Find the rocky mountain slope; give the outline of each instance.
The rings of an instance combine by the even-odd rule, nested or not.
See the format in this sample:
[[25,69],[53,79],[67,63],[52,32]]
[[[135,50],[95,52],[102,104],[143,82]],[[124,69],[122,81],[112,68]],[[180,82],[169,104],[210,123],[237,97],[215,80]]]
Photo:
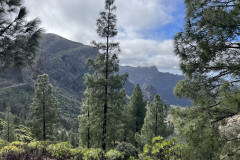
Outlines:
[[[60,103],[61,113],[61,123],[64,128],[69,129],[73,127],[78,129],[77,118],[80,113],[81,104],[81,100],[83,96],[83,92],[85,89],[83,77],[86,72],[88,72],[88,69],[85,63],[88,58],[92,58],[96,56],[98,52],[96,49],[90,46],[68,40],[57,35],[51,34],[45,34],[42,39],[37,59],[36,64],[31,67],[25,67],[18,73],[14,68],[4,73],[0,73],[0,111],[4,111],[6,106],[10,106],[13,113],[26,120],[33,96],[35,79],[36,81],[38,74],[46,73],[49,75],[50,81],[53,84],[54,92]],[[154,67],[120,67],[120,73],[129,72],[129,81],[126,82],[125,86],[127,94],[130,96],[136,84],[140,84],[147,99],[152,100],[156,93],[160,94],[168,103],[183,105],[185,102],[180,104],[173,95],[172,90],[175,85],[182,77],[182,76],[173,75],[168,73],[161,73]]]
[[155,66],[147,67],[137,67],[125,66],[121,66],[120,69],[120,73],[123,73],[128,72],[129,74],[129,81],[134,84],[139,84],[144,91],[148,91],[155,92],[161,96],[168,104],[184,106],[189,105],[191,105],[190,101],[186,100],[180,100],[175,97],[173,93],[174,88],[179,80],[183,79],[184,77],[183,76],[166,73],[159,72],[157,68]]
[[[88,58],[92,58],[96,56],[98,52],[95,48],[75,42],[66,39],[56,35],[52,34],[45,34],[42,39],[40,46],[40,50],[37,59],[36,64],[31,67],[26,67],[19,73],[13,69],[0,74],[0,106],[11,106],[13,113],[20,116],[25,115],[29,112],[29,107],[31,103],[31,99],[33,98],[34,84],[36,79],[39,74],[47,73],[49,76],[50,82],[53,86],[55,95],[60,103],[61,113],[62,117],[60,119],[63,127],[69,129],[73,127],[77,128],[77,118],[80,113],[81,100],[83,96],[83,92],[85,89],[83,82],[83,77],[86,72],[88,72],[88,69],[85,63]],[[5,107],[0,107],[0,111],[4,111]],[[19,86],[16,84],[23,84],[24,82],[25,86]],[[10,96],[5,96],[7,92]]]

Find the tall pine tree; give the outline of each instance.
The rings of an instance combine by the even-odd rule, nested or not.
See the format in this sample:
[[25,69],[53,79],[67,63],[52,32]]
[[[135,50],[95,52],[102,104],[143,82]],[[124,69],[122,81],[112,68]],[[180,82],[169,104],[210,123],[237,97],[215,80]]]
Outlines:
[[[89,103],[89,99],[88,98],[84,98],[83,101],[82,106],[81,104],[82,114],[78,116],[79,122],[79,131],[80,145],[82,146],[86,146],[88,148],[92,147],[93,145],[96,141],[92,141],[93,139],[93,134],[92,136],[93,130],[92,132],[93,126],[92,128],[90,122],[91,124],[90,115],[90,105],[93,106],[93,105]],[[86,96],[88,95],[87,88],[84,93],[85,97]],[[90,133],[90,128],[91,128],[91,132]],[[96,130],[95,131],[96,133]]]
[[146,107],[145,109],[146,103],[147,102],[143,99],[143,95],[140,86],[137,84],[130,98],[130,105],[127,107],[129,107],[130,117],[129,125],[131,125],[127,128],[130,128],[128,140],[129,142],[134,144],[137,145],[137,141],[135,139],[135,135],[136,133],[140,133],[142,127],[144,122],[144,118],[146,113]]
[[[179,82],[174,92],[180,97],[189,98],[193,100],[195,107],[187,108],[172,108],[172,115],[174,124],[181,135],[187,144],[186,151],[183,155],[188,157],[184,159],[221,159],[220,153],[224,143],[228,146],[232,142],[239,142],[237,136],[233,138],[221,133],[219,128],[230,118],[235,115],[239,115],[240,109],[239,85],[240,79],[239,69],[240,55],[239,57],[240,45],[239,41],[240,35],[240,0],[185,0],[186,12],[184,29],[175,36],[175,53],[180,59],[180,67],[184,74],[185,79]],[[231,151],[225,155],[232,156]],[[235,159],[229,157],[225,159]]]
[[84,75],[85,84],[87,87],[84,93],[84,97],[82,104],[82,115],[79,116],[80,128],[79,127],[80,135],[80,143],[85,143],[88,147],[92,146],[99,147],[101,146],[103,150],[105,150],[115,144],[118,139],[118,133],[119,127],[121,123],[121,113],[122,109],[126,102],[125,98],[126,94],[123,86],[128,76],[127,74],[121,75],[118,74],[119,70],[119,61],[117,55],[120,51],[119,43],[113,42],[113,38],[117,35],[116,21],[117,22],[116,16],[113,12],[116,10],[116,6],[114,4],[114,0],[105,0],[105,10],[100,12],[100,17],[97,21],[97,32],[100,38],[105,39],[105,42],[98,43],[94,41],[92,42],[95,47],[100,50],[96,60],[90,59],[87,62],[91,72]]
[[7,107],[5,113],[5,118],[4,120],[6,121],[3,121],[3,138],[9,142],[14,141],[15,139],[15,134],[14,119],[13,115],[10,110],[10,107]]
[[36,83],[35,84],[35,89],[33,102],[31,106],[31,124],[32,132],[35,138],[39,140],[52,140],[54,137],[56,133],[56,129],[58,122],[59,118],[59,114],[58,103],[56,99],[53,94],[53,91],[52,86],[49,82],[48,75],[46,74],[42,74],[44,75],[39,75]]
[[152,103],[148,103],[147,108],[146,117],[145,117],[143,126],[141,130],[141,134],[140,136],[142,145],[143,144],[151,144],[152,138],[159,136],[163,137],[167,137],[169,135],[167,123],[165,121],[167,114],[167,105],[163,103],[160,96],[158,95],[156,95]]

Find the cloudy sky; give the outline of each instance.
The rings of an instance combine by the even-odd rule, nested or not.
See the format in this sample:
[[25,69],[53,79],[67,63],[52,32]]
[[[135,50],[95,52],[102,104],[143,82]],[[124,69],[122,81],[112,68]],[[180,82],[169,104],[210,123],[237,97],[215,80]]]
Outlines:
[[[184,7],[183,0],[116,0],[117,9],[118,27],[119,33],[116,40],[120,42],[121,49],[122,51],[119,56],[121,65],[142,66],[148,66],[155,65],[161,72],[168,72],[176,74],[182,74],[178,67],[179,61],[173,52],[173,37],[183,27],[184,17]],[[89,45],[92,40],[98,39],[96,32],[96,20],[99,16],[99,12],[104,8],[104,0],[29,0],[25,0],[25,4],[29,11],[29,19],[37,17],[41,19],[43,28],[49,33],[54,33],[71,40],[83,43]]]

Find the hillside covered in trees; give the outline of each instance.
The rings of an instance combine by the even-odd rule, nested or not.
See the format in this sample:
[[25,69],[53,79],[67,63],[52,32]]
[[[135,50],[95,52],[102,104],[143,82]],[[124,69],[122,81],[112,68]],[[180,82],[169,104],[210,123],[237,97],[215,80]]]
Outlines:
[[[0,88],[1,96],[0,102],[1,106],[0,108],[3,113],[7,105],[13,106],[11,108],[12,113],[16,114],[21,118],[25,119],[29,111],[29,106],[31,105],[34,91],[34,84],[38,75],[45,73],[49,75],[50,82],[53,86],[54,92],[60,104],[62,116],[60,119],[61,126],[68,130],[72,128],[78,129],[77,118],[80,113],[83,94],[85,87],[83,80],[84,74],[88,72],[88,68],[84,62],[89,58],[96,57],[98,51],[92,47],[68,40],[53,34],[43,34],[40,44],[39,52],[37,54],[37,63],[33,65],[22,68],[20,72],[13,68],[0,73],[1,83],[0,81],[1,90]],[[120,66],[120,72],[129,72],[130,78],[126,83],[124,87],[128,96],[131,96],[132,93],[136,84],[141,84],[145,98],[146,100],[150,96],[151,102],[157,93],[162,96],[166,104],[174,104],[168,96],[171,92],[173,96],[173,90],[176,84],[183,77],[166,73],[170,77],[166,77],[167,80],[162,85],[167,87],[165,90],[168,94],[157,92],[155,88],[151,88],[151,82],[145,86],[137,81],[130,82],[132,77],[137,77],[146,74],[140,70],[145,68],[141,66],[137,76],[130,71],[135,67],[128,67],[129,71]],[[161,76],[154,79],[161,85]],[[11,101],[9,103],[9,94],[16,95],[11,97]],[[158,74],[165,74],[157,71]],[[158,86],[156,81],[154,86]],[[172,79],[173,83],[169,83]],[[180,104],[183,106],[184,102]]]

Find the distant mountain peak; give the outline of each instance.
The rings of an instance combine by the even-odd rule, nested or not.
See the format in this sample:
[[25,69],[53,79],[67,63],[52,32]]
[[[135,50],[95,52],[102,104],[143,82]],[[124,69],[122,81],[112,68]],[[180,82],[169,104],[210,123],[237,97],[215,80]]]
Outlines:
[[130,71],[130,72],[134,70],[134,71],[139,72],[140,72],[146,76],[152,74],[158,74],[159,72],[156,66],[136,66],[138,67],[130,66],[120,66],[120,70],[124,70],[123,71],[125,70]]
[[143,69],[148,70],[152,72],[159,72],[159,71],[156,66],[152,65],[154,66],[137,66],[141,69]]
[[179,81],[185,77],[182,76],[169,73],[159,72],[156,66],[146,66],[142,67],[138,66],[139,67],[125,66],[120,66],[120,73],[124,73],[128,72],[129,73],[129,77],[128,81],[135,85],[138,83],[146,94],[148,99],[150,99],[150,100],[154,98],[154,94],[156,93],[160,95],[164,100],[173,105],[178,105],[182,106],[191,105],[189,101],[185,99],[179,100],[174,96],[173,92],[174,88],[178,82]]
[[68,41],[73,43],[77,43],[81,45],[84,45],[82,43],[76,42],[68,39],[60,36],[56,34],[52,33],[44,33],[43,36],[42,40],[43,39],[47,39],[55,41],[62,41],[60,40],[64,41]]

